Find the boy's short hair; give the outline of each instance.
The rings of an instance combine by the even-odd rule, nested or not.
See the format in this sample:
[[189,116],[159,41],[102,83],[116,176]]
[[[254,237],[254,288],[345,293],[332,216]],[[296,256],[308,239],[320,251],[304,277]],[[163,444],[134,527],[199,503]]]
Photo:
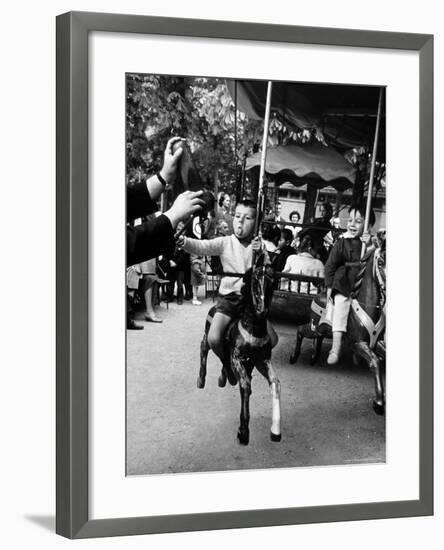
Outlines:
[[245,207],[251,208],[254,212],[254,216],[256,216],[256,205],[252,200],[248,199],[240,199],[236,204],[236,209],[237,207],[237,206],[241,205]]
[[281,238],[282,238],[286,241],[292,241],[293,239],[293,234],[291,230],[287,228],[283,228],[285,229],[281,229]]
[[[366,205],[359,203],[352,202],[348,210],[349,214],[352,210],[358,211],[362,216],[363,217],[365,217],[366,209]],[[376,220],[375,215],[373,208],[370,208],[369,221],[369,225],[372,226],[374,225]]]
[[276,246],[277,246],[281,234],[281,230],[278,227],[268,223],[266,225],[265,223],[262,232],[262,237],[263,239],[271,242]]

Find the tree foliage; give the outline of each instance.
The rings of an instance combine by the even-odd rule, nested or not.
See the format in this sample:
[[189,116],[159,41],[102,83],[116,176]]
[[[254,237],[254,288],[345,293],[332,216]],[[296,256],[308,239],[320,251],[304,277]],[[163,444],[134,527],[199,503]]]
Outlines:
[[162,155],[167,139],[176,135],[186,138],[190,146],[202,179],[212,189],[235,193],[240,177],[244,155],[251,153],[260,141],[262,133],[262,122],[248,120],[243,113],[237,112],[237,125],[235,129],[235,106],[223,79],[152,75],[128,74],[127,81],[126,144],[127,148],[127,182],[141,181],[160,168]]

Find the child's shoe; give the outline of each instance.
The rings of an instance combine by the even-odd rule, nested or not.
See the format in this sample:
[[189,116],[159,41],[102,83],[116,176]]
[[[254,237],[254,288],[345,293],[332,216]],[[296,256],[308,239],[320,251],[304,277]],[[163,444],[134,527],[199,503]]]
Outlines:
[[338,363],[341,351],[342,341],[342,337],[343,333],[339,331],[333,331],[333,339],[332,346],[327,359],[327,365],[334,365]]

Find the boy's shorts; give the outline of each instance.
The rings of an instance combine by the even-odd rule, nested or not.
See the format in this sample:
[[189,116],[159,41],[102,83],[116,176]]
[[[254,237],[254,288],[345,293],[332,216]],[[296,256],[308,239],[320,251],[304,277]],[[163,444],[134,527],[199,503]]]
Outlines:
[[219,294],[217,298],[216,307],[216,311],[224,314],[232,318],[241,318],[244,306],[244,298],[240,294],[234,293],[229,293],[231,294],[223,295]]

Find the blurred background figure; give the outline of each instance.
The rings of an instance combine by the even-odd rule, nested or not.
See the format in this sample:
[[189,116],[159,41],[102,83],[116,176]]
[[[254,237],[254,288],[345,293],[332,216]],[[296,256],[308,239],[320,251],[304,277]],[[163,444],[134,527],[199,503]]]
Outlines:
[[281,215],[282,206],[280,202],[277,202],[276,207],[276,212],[274,221],[277,223],[281,223],[285,222],[284,218]]
[[342,234],[340,227],[340,217],[333,217],[331,220],[332,229],[325,235],[324,240],[324,245],[328,252],[334,244],[338,238],[340,238]]
[[135,322],[134,318],[135,314],[134,308],[135,298],[135,294],[139,287],[139,282],[141,278],[141,272],[138,264],[133,266],[128,267],[126,272],[127,284],[127,299],[126,303],[127,317],[127,329],[132,330],[142,330],[145,328],[143,326]]
[[197,255],[191,255],[191,283],[193,291],[192,305],[200,305],[203,303],[199,299],[198,295],[199,287],[205,285],[206,276],[205,273],[204,257]]
[[224,220],[227,223],[229,231],[230,236],[233,232],[233,217],[230,212],[231,203],[231,199],[229,194],[225,193],[221,193],[219,197],[218,204],[218,208],[216,214],[216,225],[220,220]]
[[[287,273],[304,275],[312,277],[324,278],[324,265],[320,260],[315,257],[316,254],[313,248],[311,239],[309,236],[305,236],[301,242],[298,254],[289,256],[287,259],[285,267],[282,271]],[[290,284],[290,290],[294,292],[307,292],[310,288],[310,293],[315,294],[319,291],[315,286],[305,282],[291,281]],[[281,288],[288,289],[288,280],[284,279],[281,279]]]
[[142,292],[145,304],[145,314],[144,316],[146,321],[156,323],[162,323],[163,321],[155,313],[153,302],[153,297],[158,279],[156,272],[156,259],[152,259],[139,264],[140,271],[142,276],[139,282],[139,289]]
[[287,228],[281,229],[281,230],[275,257],[273,263],[273,268],[278,272],[282,272],[286,264],[287,258],[292,255],[296,254],[296,250],[291,246],[293,239],[293,234],[291,230]]
[[[302,228],[301,227],[293,226],[286,226],[286,228],[290,230],[292,233],[293,237],[291,245],[295,248],[299,247],[299,242],[298,235]],[[289,217],[289,221],[292,223],[300,223],[301,216],[300,215],[298,211],[291,211]]]
[[272,261],[275,253],[277,250],[277,246],[279,241],[280,235],[280,231],[279,227],[269,224],[265,224],[263,229],[262,236],[262,240],[264,244],[266,249],[269,254]]

